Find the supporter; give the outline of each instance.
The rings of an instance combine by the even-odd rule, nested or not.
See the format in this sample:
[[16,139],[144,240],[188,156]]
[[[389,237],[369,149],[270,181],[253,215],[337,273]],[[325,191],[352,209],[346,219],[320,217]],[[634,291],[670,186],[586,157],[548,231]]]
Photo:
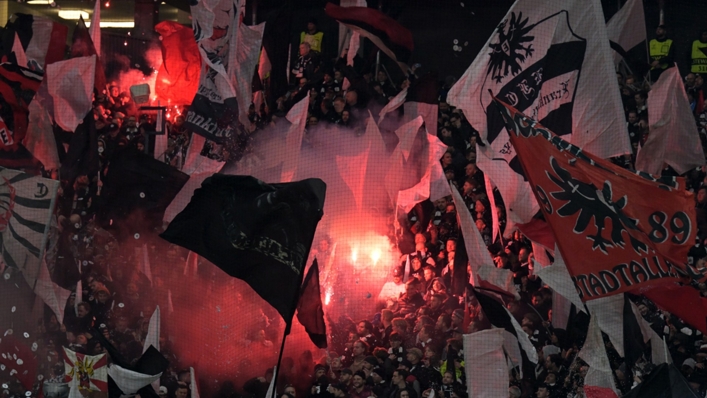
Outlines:
[[318,56],[311,51],[310,43],[304,42],[299,45],[299,54],[293,66],[292,75],[295,79],[299,79],[303,78],[312,79],[316,70],[319,68],[319,61]]
[[674,57],[675,47],[672,39],[668,39],[667,34],[667,27],[664,25],[660,25],[656,28],[655,35],[656,37],[649,42],[649,54],[651,59],[650,66],[650,78],[652,82],[657,81],[661,73],[666,69],[673,66],[675,55]]
[[318,30],[317,22],[316,18],[310,18],[307,23],[306,30],[300,33],[300,44],[306,43],[310,45],[311,50],[317,53],[321,53],[322,51],[323,32]]

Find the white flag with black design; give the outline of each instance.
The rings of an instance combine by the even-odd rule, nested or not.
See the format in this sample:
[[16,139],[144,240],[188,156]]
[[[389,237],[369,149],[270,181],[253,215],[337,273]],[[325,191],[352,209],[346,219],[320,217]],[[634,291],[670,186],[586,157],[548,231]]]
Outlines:
[[[517,0],[500,23],[486,44],[487,50],[481,51],[470,67],[451,89],[447,97],[450,104],[462,109],[472,126],[477,129],[486,146],[480,148],[479,165],[497,185],[509,210],[507,215],[513,222],[528,223],[538,209],[529,189],[520,189],[517,184],[524,184],[522,176],[513,183],[509,173],[523,173],[500,116],[490,109],[493,95],[534,119],[565,139],[589,152],[604,158],[631,153],[619,91],[601,6],[600,0]],[[498,163],[503,167],[483,167],[482,162]]]

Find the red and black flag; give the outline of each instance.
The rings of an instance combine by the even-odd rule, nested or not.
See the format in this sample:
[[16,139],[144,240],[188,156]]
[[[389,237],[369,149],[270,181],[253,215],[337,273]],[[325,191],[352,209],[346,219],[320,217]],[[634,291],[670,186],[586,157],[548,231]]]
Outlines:
[[328,2],[324,10],[328,16],[336,20],[353,31],[370,40],[381,50],[400,65],[403,73],[407,75],[407,64],[411,58],[414,47],[413,36],[411,32],[396,21],[376,9],[365,7],[341,7]]
[[183,211],[175,217],[161,237],[170,242],[186,248],[204,257],[233,277],[244,280],[264,299],[279,312],[289,327],[296,308],[305,265],[312,243],[317,225],[323,214],[326,185],[320,179],[310,179],[289,183],[267,184],[251,176],[232,176],[216,174],[209,178],[195,191],[191,201]]
[[297,308],[297,317],[299,321],[305,328],[312,342],[319,348],[327,348],[327,344],[326,325],[324,320],[324,316],[319,279],[319,269],[317,259],[315,258],[307,274],[303,283]]
[[24,170],[37,174],[41,163],[21,144],[27,132],[29,111],[28,107],[41,83],[42,75],[9,63],[2,63],[0,67],[0,166],[5,167]]
[[46,69],[46,65],[63,60],[65,53],[65,46],[68,33],[68,27],[62,24],[40,16],[18,13],[13,15],[7,23],[2,34],[2,56],[8,61],[13,61],[12,49],[16,35],[26,55],[27,64],[19,66],[41,73]]
[[643,378],[643,382],[630,390],[627,394],[622,397],[626,398],[696,398],[701,396],[692,389],[688,381],[674,364],[663,363],[654,368],[650,373]]
[[439,97],[439,84],[437,72],[430,72],[412,82],[409,88],[404,105],[404,112],[407,120],[411,120],[420,115],[423,119],[427,128],[428,133],[435,134],[437,124]]
[[581,298],[585,301],[629,291],[640,294],[648,288],[670,285],[684,278],[700,281],[705,279],[704,273],[686,262],[689,248],[696,235],[696,226],[693,194],[684,190],[684,179],[653,176],[642,172],[631,172],[586,152],[562,139],[541,125],[511,107],[497,100],[497,104],[524,172],[528,179],[545,218],[553,230],[560,251]]

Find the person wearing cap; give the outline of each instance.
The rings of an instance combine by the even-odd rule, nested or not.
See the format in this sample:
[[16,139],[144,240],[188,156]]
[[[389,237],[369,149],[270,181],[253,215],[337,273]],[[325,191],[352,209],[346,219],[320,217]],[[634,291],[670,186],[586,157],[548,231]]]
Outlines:
[[166,386],[161,386],[160,385],[158,394],[160,398],[166,398],[168,395],[168,391]]
[[652,39],[649,44],[650,66],[650,78],[652,82],[656,82],[663,71],[669,67],[673,66],[674,60],[674,51],[673,40],[667,38],[667,27],[664,25],[659,25],[656,29],[656,38]]
[[365,384],[367,377],[363,371],[356,371],[352,377],[352,382],[348,391],[350,398],[367,398],[372,395],[372,391],[370,387]]
[[329,385],[328,390],[331,395],[335,398],[347,398],[348,396],[348,386],[342,383],[337,383]]
[[703,29],[700,33],[699,39],[693,41],[690,55],[691,67],[690,72],[695,73],[703,74],[707,73],[707,29]]

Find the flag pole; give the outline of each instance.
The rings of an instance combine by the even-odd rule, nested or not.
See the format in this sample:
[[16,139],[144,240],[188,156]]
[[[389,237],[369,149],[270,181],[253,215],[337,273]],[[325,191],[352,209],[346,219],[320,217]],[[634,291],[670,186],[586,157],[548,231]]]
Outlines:
[[285,328],[279,353],[278,358],[277,364],[274,371],[273,378],[274,382],[272,396],[267,398],[275,398],[277,394],[277,382],[280,372],[281,367],[281,363],[284,351],[286,339],[290,331],[290,326],[288,323]]

